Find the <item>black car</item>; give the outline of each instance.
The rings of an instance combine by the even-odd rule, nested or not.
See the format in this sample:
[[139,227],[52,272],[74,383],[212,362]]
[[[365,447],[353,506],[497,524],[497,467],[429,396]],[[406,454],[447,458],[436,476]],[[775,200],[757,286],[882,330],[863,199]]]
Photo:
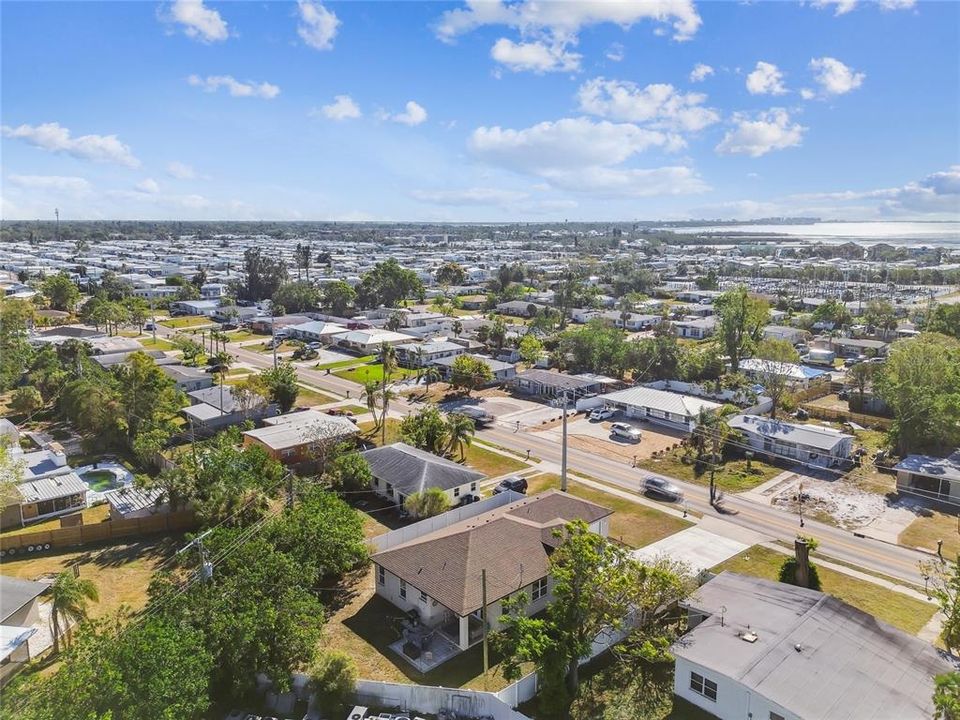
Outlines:
[[495,487],[492,493],[497,494],[511,490],[520,493],[525,494],[528,487],[527,479],[515,475],[514,477],[506,478],[500,482],[496,488]]

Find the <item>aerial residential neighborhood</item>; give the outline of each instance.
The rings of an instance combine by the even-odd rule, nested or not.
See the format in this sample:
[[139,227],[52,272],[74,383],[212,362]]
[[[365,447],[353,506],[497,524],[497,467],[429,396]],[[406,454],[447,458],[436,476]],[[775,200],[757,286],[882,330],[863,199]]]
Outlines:
[[960,720],[960,2],[832,0],[765,2],[500,0],[415,3],[321,0],[38,3],[0,2],[0,717],[39,720]]

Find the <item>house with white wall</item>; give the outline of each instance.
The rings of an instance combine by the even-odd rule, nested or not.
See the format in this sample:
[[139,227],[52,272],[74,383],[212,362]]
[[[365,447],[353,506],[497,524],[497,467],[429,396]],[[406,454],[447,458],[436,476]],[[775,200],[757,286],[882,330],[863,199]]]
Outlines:
[[409,496],[433,488],[440,489],[446,496],[451,506],[457,505],[465,496],[476,493],[480,481],[484,479],[484,474],[402,442],[371,449],[361,453],[368,463],[372,474],[371,489],[377,494],[401,507]]
[[788,458],[810,466],[825,467],[844,466],[850,462],[854,437],[824,425],[794,423],[756,415],[742,414],[729,418],[727,422],[730,428],[740,433],[745,442],[754,452],[777,458]]

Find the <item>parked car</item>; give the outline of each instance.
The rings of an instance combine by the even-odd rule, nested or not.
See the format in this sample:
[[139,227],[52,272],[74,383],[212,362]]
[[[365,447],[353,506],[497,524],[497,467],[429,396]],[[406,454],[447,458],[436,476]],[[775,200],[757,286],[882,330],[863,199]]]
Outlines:
[[144,330],[148,331],[152,331],[157,329],[157,324],[153,321],[147,321],[144,325]]
[[480,408],[472,406],[463,406],[451,411],[453,414],[460,414],[468,418],[473,421],[475,426],[480,427],[487,425],[493,422],[495,418],[492,414]]
[[315,341],[307,343],[306,348],[313,350],[318,350],[322,348],[322,343],[318,341]]
[[239,329],[239,325],[234,322],[228,322],[220,324],[221,330],[230,331]]
[[493,490],[493,494],[497,494],[511,490],[520,493],[525,494],[528,487],[527,479],[517,476],[516,476],[503,479]]
[[633,442],[638,442],[641,440],[642,434],[640,430],[627,423],[621,422],[616,422],[611,424],[611,436],[627,440]]
[[589,415],[589,421],[602,421],[611,418],[615,415],[615,411],[607,407],[603,407],[601,408],[597,408],[591,411]]
[[643,490],[647,494],[661,497],[670,501],[681,501],[683,498],[683,492],[679,487],[665,479],[651,476],[643,480]]

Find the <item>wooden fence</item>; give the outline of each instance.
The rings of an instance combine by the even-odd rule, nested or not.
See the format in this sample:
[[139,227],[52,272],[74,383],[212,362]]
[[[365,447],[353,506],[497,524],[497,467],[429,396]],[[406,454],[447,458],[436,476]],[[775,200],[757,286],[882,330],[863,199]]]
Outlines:
[[850,421],[866,427],[872,427],[887,430],[892,425],[893,419],[874,415],[867,415],[846,410],[833,409],[811,404],[805,404],[801,406],[812,418],[841,422]]
[[164,513],[141,518],[105,521],[91,524],[0,537],[0,556],[4,557],[107,541],[134,538],[139,536],[167,532],[180,532],[192,529],[197,526],[196,514],[189,510],[170,513]]

